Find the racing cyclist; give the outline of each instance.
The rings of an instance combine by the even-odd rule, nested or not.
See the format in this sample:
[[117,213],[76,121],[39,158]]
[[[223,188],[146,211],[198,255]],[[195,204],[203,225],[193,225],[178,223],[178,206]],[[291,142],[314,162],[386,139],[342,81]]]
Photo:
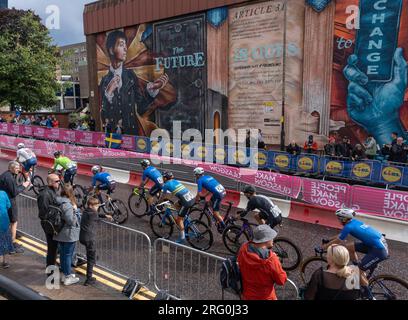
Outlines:
[[62,156],[62,154],[60,151],[56,151],[54,154],[55,159],[53,168],[54,172],[58,166],[62,167],[65,171],[64,176],[64,183],[68,183],[70,182],[73,186],[73,181],[74,177],[77,172],[77,167],[75,162],[71,161],[68,157]]
[[36,156],[32,150],[28,148],[25,147],[24,143],[19,143],[17,146],[17,155],[16,160],[23,166],[24,170],[23,175],[24,173],[25,180],[27,180],[29,176],[31,181],[32,175],[30,173],[31,168],[33,168],[36,164],[37,166],[37,160]]
[[[344,227],[341,232],[337,237],[331,239],[328,243],[323,245],[322,247],[325,251],[330,245],[337,244],[344,245],[349,251],[352,262],[358,266],[360,270],[361,287],[371,299],[372,297],[371,293],[368,289],[368,280],[365,272],[370,269],[373,269],[377,267],[379,263],[389,258],[389,252],[387,243],[384,235],[374,228],[355,218],[356,213],[353,209],[343,208],[337,210],[335,213],[339,221]],[[354,241],[348,242],[345,241],[349,234],[360,241],[356,243]],[[364,253],[365,255],[359,263],[356,252]]]
[[163,175],[164,181],[164,185],[162,189],[162,193],[160,197],[159,202],[167,199],[171,199],[171,195],[176,198],[179,200],[173,204],[178,211],[178,214],[176,215],[175,220],[180,230],[180,238],[175,242],[178,243],[184,244],[185,242],[184,219],[189,210],[195,203],[195,199],[191,192],[182,184],[179,181],[175,180],[172,172],[165,172]]
[[197,183],[197,189],[196,202],[199,202],[200,198],[204,199],[210,194],[212,194],[211,200],[210,200],[213,211],[215,217],[218,221],[217,225],[217,229],[221,232],[225,229],[225,224],[223,218],[220,214],[220,210],[221,202],[226,195],[226,191],[224,187],[213,177],[208,175],[204,175],[204,168],[198,167],[193,170]]
[[282,223],[282,213],[278,206],[275,205],[267,196],[261,195],[257,195],[255,187],[251,186],[246,186],[244,190],[244,194],[249,201],[248,201],[246,209],[240,213],[240,217],[244,217],[251,211],[258,209],[260,213],[255,213],[255,218],[259,224],[268,224],[272,228]]
[[161,191],[164,183],[162,174],[158,169],[151,165],[149,160],[144,159],[140,163],[143,169],[143,174],[141,183],[139,186],[139,190],[143,189],[150,179],[154,184],[150,190],[147,196],[147,201],[149,206],[149,210],[148,214],[152,214],[154,211],[154,207],[153,205],[154,199]]
[[95,189],[98,197],[100,201],[100,203],[104,203],[101,195],[99,191],[102,190],[106,190],[108,195],[109,195],[114,192],[114,191],[116,187],[116,182],[112,177],[110,173],[106,172],[104,172],[101,166],[97,165],[96,165],[91,168],[92,174],[93,172],[92,186],[91,188]]

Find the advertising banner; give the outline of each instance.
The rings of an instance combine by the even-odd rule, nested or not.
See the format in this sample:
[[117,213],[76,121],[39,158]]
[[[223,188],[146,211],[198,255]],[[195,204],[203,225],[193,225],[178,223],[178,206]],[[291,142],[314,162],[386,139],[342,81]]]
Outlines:
[[25,136],[32,136],[33,134],[33,128],[32,126],[24,125],[22,127],[21,125],[20,135]]
[[330,209],[337,209],[349,206],[350,190],[350,186],[346,184],[334,182],[323,181],[308,179],[303,179],[303,200],[308,203],[315,204],[315,205]]
[[325,174],[323,175],[334,176],[345,176],[347,172],[346,163],[346,161],[328,158],[326,158],[326,157],[321,159],[321,172]]
[[294,162],[295,170],[298,172],[313,173],[317,173],[318,171],[319,157],[316,155],[310,155],[302,154],[295,157],[294,158]]
[[150,151],[150,139],[145,137],[135,137],[135,143],[136,141],[135,149],[137,152],[144,153],[149,153]]
[[45,133],[46,135],[46,139],[53,140],[60,140],[60,129],[54,128],[50,128],[52,129],[47,129]]
[[43,139],[46,138],[46,128],[37,126],[34,126],[33,129],[33,136],[39,138]]
[[293,156],[287,153],[273,152],[269,152],[269,166],[275,170],[280,171],[290,171],[292,168],[292,158]]
[[373,162],[369,161],[363,161],[361,162],[352,162],[351,165],[350,176],[352,179],[367,180],[373,180],[373,176],[374,170]]
[[7,133],[9,132],[8,123],[0,123],[0,133]]
[[13,135],[19,135],[20,133],[20,125],[16,124],[9,124],[9,133]]
[[267,167],[268,163],[268,154],[266,151],[258,150],[251,150],[250,153],[251,157],[251,161],[252,165],[256,165],[257,167],[261,169]]
[[352,196],[351,201],[353,205],[353,208],[359,212],[381,216],[387,218],[398,219],[408,221],[408,192],[380,189],[361,186],[352,186]]
[[121,147],[124,149],[131,150],[135,150],[135,138],[136,137],[132,136],[123,135],[122,138],[122,142],[123,140]]
[[77,131],[76,134],[76,142],[80,144],[87,145],[93,145],[94,143],[93,138],[93,134],[92,132],[82,131]]
[[381,166],[380,181],[381,182],[385,184],[389,184],[402,185],[403,181],[404,167],[384,164]]
[[104,133],[94,132],[93,131],[93,136],[92,141],[93,139],[93,145],[98,146],[105,146],[105,135]]
[[59,129],[60,133],[60,140],[66,142],[75,142],[76,140],[76,131],[65,129]]

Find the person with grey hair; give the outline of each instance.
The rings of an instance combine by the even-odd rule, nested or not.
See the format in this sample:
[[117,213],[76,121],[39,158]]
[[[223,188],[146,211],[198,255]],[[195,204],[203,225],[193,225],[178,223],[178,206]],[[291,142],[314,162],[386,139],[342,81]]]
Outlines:
[[17,225],[18,217],[18,210],[16,201],[16,197],[32,184],[29,180],[25,181],[22,185],[17,185],[16,181],[16,177],[20,170],[20,164],[16,161],[11,161],[8,166],[8,170],[0,175],[0,190],[5,191],[11,202],[11,206],[8,210],[8,213],[10,222],[10,226],[13,244],[15,251],[10,253],[21,253],[25,251],[15,242],[16,238]]
[[287,280],[287,274],[283,269],[278,257],[272,250],[273,244],[273,239],[277,236],[277,232],[268,225],[264,224],[257,226],[254,230],[254,235],[253,240],[243,244],[239,251],[237,259],[241,274],[243,291],[241,296],[242,300],[277,300],[274,285],[283,285]]

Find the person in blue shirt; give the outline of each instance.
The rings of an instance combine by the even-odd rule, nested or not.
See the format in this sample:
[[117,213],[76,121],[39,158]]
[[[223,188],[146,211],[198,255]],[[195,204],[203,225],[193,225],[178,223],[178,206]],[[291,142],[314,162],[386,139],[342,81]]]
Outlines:
[[109,195],[114,192],[114,191],[116,187],[116,182],[112,177],[110,173],[106,172],[103,171],[101,166],[97,165],[94,165],[91,170],[93,174],[92,184],[91,188],[96,189],[96,192],[101,203],[103,202],[99,191],[102,190],[106,190],[108,195]]
[[159,202],[168,199],[172,200],[175,198],[178,200],[174,203],[174,207],[178,210],[178,215],[174,218],[180,230],[180,238],[175,242],[184,244],[185,242],[184,219],[187,214],[189,210],[195,203],[195,199],[191,192],[183,184],[176,180],[175,180],[172,172],[165,172],[163,175],[164,181],[164,185],[162,189],[162,193],[160,197]]
[[[371,293],[367,290],[368,282],[365,271],[372,269],[377,267],[379,263],[389,258],[389,252],[387,243],[384,235],[372,227],[367,225],[361,221],[355,219],[355,210],[343,208],[336,211],[336,215],[340,222],[344,227],[340,234],[336,237],[330,240],[327,244],[323,245],[323,249],[327,250],[330,245],[337,244],[342,244],[349,250],[351,259],[353,263],[357,264],[361,272],[361,287],[369,294]],[[348,242],[345,241],[349,234],[361,242],[356,242],[352,241]],[[359,263],[356,252],[364,253],[365,255]]]
[[150,190],[147,196],[147,201],[150,209],[149,213],[152,213],[154,208],[153,207],[154,198],[158,196],[158,194],[162,191],[163,183],[163,177],[161,173],[158,169],[151,165],[150,161],[145,159],[140,162],[143,169],[143,174],[141,184],[139,185],[139,189],[143,189],[146,184],[147,184],[150,179],[154,184]]
[[196,203],[201,199],[205,199],[209,194],[213,194],[210,200],[215,218],[218,220],[217,228],[222,230],[225,228],[225,224],[223,218],[220,214],[220,210],[221,202],[226,195],[226,191],[224,187],[214,178],[208,175],[204,175],[204,169],[200,167],[194,168],[194,174],[196,178],[197,188]]

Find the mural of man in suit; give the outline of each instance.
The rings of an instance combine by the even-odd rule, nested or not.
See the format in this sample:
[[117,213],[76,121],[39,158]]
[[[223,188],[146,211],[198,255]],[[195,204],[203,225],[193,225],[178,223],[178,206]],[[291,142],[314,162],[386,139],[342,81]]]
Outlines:
[[[125,33],[119,30],[115,30],[108,34],[106,41],[106,50],[109,55],[110,61],[109,71],[102,79],[100,83],[100,92],[102,103],[101,113],[102,119],[113,118],[113,125],[116,125],[120,119],[123,119],[123,127],[126,134],[149,136],[152,130],[157,128],[149,117],[157,107],[163,107],[172,105],[176,100],[176,94],[174,89],[169,82],[169,78],[166,74],[162,74],[159,78],[151,82],[144,81],[138,78],[134,71],[125,67],[128,52],[127,39]],[[160,93],[166,87],[165,98],[157,99]]]

